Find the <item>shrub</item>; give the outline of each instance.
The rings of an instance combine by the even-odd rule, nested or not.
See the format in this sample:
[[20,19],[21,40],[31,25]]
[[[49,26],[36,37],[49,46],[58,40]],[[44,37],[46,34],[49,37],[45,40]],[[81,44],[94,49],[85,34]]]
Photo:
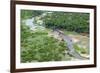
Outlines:
[[[22,39],[21,44],[21,62],[34,62],[32,61],[36,62],[34,61],[38,62],[51,61],[61,61],[62,59],[65,55],[64,53],[66,49],[66,45],[64,41],[59,42],[58,40],[52,37],[48,37],[47,34],[48,34],[47,31],[37,31],[35,32],[34,32],[30,34],[26,37]],[[27,30],[24,31],[22,31],[22,34],[24,32],[24,34],[21,35],[22,38],[24,36],[27,35],[26,32],[25,32]],[[28,29],[27,29],[28,32],[30,30]]]

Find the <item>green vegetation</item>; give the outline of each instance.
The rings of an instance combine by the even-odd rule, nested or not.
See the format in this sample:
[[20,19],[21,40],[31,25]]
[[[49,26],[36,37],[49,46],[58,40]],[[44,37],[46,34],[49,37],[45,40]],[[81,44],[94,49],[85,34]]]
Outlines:
[[38,11],[26,10],[21,10],[21,17],[22,19],[26,19],[34,17],[42,14],[42,11]]
[[67,31],[74,31],[80,33],[89,33],[89,13],[82,13],[68,12],[55,12],[57,11],[53,12],[47,11],[33,10],[21,10],[21,18],[24,19],[35,17],[40,15],[44,13],[45,13],[45,16],[41,17],[41,20],[43,20],[46,27],[48,28],[52,28],[65,29]]
[[81,48],[76,45],[78,44],[74,44],[74,46],[75,50],[81,54],[88,54],[88,49],[84,48]]
[[21,59],[22,57],[21,62],[30,62],[37,61],[41,62],[46,61],[58,61],[62,60],[63,56],[64,58],[64,53],[66,49],[66,45],[64,41],[60,42],[56,39],[55,39],[52,37],[48,37],[47,34],[48,34],[45,29],[45,31],[37,31],[33,32],[28,29],[28,26],[23,25],[22,27],[23,28],[21,29],[25,31],[22,31],[22,37],[21,46]]
[[[45,30],[42,30],[37,27],[37,30],[33,31],[32,29],[31,31],[29,26],[22,23],[21,24],[21,62],[25,63],[28,62],[36,62],[53,61],[58,61],[71,60],[71,57],[70,56],[65,54],[65,51],[67,51],[66,45],[67,43],[63,41],[59,41],[59,40],[51,36],[48,36],[52,30],[52,29],[56,29],[56,28],[61,30],[65,33],[64,34],[68,35],[70,34],[75,35],[79,35],[81,33],[88,33],[89,35],[89,14],[87,13],[83,13],[67,12],[55,12],[45,11],[29,10],[21,10],[21,23],[23,19],[28,19],[33,17],[38,19],[35,20],[35,22],[36,22],[40,20],[44,21],[43,22],[43,26],[47,27],[46,28]],[[87,48],[80,48],[75,42],[74,46],[75,50],[81,54],[88,54],[88,52]],[[40,24],[36,24],[34,25],[38,25]],[[44,15],[44,16],[42,15],[43,13]],[[39,18],[39,19],[37,18],[38,16]]]
[[51,28],[54,27],[52,28],[64,29],[68,31],[74,31],[80,33],[84,33],[82,32],[86,33],[89,33],[89,14],[87,13],[77,13],[73,12],[75,13],[69,12],[54,12],[50,14],[49,14],[44,17],[44,21],[47,28]]

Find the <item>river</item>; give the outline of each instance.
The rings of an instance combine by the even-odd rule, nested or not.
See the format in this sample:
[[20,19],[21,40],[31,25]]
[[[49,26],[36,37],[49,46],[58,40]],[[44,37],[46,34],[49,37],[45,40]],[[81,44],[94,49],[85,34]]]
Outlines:
[[[31,28],[29,29],[31,30],[35,30],[39,29],[40,30],[44,30],[46,28],[42,25],[36,24],[35,21],[35,17],[31,17],[33,18],[30,18],[23,20],[23,23]],[[37,19],[37,21],[38,21],[38,20]]]

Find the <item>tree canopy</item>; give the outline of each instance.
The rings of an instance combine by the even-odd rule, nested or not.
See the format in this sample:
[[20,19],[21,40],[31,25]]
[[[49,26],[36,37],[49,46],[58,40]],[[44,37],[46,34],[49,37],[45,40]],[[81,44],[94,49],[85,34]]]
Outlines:
[[70,12],[52,12],[51,14],[47,14],[44,18],[44,22],[47,28],[53,28],[64,29],[68,31],[73,31],[78,32],[81,33],[79,32],[84,32],[88,33],[89,31],[89,14],[87,13],[78,13],[72,12],[74,13]]
[[[38,16],[42,19],[40,20],[43,20],[44,24],[47,28],[51,28],[64,29],[68,31],[74,31],[80,33],[89,33],[89,13],[85,13],[71,12],[64,12],[52,11],[48,11],[34,10],[22,10],[21,13],[21,18],[24,19],[30,18]],[[45,14],[43,17],[43,12]]]

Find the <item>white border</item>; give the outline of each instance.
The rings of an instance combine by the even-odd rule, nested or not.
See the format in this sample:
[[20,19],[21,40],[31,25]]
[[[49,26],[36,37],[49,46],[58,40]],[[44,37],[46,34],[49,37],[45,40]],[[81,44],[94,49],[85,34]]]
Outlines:
[[[31,5],[33,6],[29,5],[16,5],[16,67],[17,69],[26,68],[32,68],[47,67],[62,66],[69,66],[78,65],[82,65],[93,64],[94,62],[94,43],[93,45],[94,39],[92,38],[94,38],[93,34],[94,36],[94,13],[93,15],[94,10],[92,9],[77,8],[63,7],[57,7],[43,6],[39,6]],[[81,61],[83,60],[79,61],[64,61],[50,62],[43,62],[29,63],[20,63],[20,11],[21,9],[34,10],[41,10],[56,11],[61,11],[65,12],[63,11],[68,12],[79,12],[86,13],[90,13],[90,33],[91,31],[90,36],[90,49],[91,47],[90,52],[90,60],[85,60]]]

